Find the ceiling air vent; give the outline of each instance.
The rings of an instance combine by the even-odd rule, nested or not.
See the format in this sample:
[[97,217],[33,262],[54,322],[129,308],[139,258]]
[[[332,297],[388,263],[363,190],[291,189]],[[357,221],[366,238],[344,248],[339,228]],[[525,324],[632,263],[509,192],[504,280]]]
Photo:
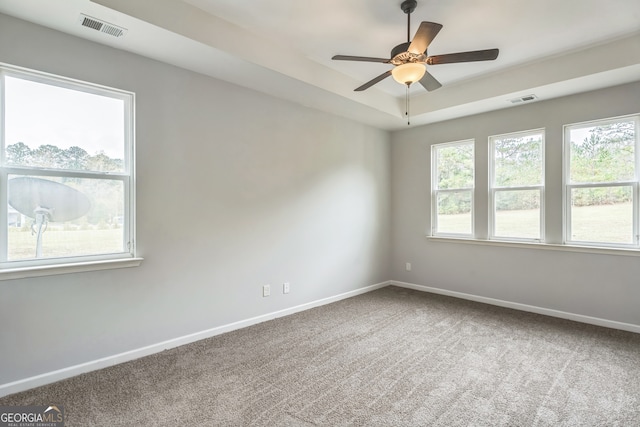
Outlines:
[[79,18],[79,22],[82,26],[93,29],[114,37],[120,37],[126,35],[127,29],[106,22],[83,14],[81,14]]
[[512,104],[516,104],[533,101],[534,100],[538,98],[535,95],[531,94],[532,95],[527,95],[509,100]]

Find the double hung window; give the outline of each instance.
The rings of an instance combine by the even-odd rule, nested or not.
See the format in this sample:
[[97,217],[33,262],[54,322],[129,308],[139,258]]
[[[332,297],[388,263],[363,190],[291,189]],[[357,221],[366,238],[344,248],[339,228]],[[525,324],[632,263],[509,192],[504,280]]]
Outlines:
[[565,126],[565,190],[565,242],[569,244],[626,247],[638,247],[638,221],[639,121],[638,115]]
[[474,140],[433,145],[431,154],[432,164],[432,221],[433,235],[448,235],[464,237],[473,237],[474,175]]
[[61,264],[134,257],[134,154],[133,140],[134,94],[127,92],[7,66],[0,66],[0,229],[0,269]]
[[540,130],[530,131],[490,137],[489,141],[490,149],[490,198],[489,202],[490,210],[490,238],[497,239],[542,241],[544,228],[543,220],[544,184],[544,131]]

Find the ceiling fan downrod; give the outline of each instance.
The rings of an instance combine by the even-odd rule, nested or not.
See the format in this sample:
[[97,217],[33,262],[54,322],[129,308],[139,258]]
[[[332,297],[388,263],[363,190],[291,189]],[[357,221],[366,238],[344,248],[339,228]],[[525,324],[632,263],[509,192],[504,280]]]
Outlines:
[[411,42],[410,36],[411,38],[410,27],[410,16],[412,12],[416,9],[417,5],[417,1],[415,0],[406,0],[401,3],[401,8],[406,15],[407,13],[407,43]]
[[[411,17],[411,13],[416,9],[417,5],[417,0],[406,0],[401,3],[401,8],[404,13],[407,14],[407,44],[402,44],[396,47],[392,52],[392,58],[397,55],[396,49],[398,51],[402,51],[406,50],[411,41],[411,33],[410,29]],[[405,105],[405,116],[407,120],[407,125],[410,125],[410,115],[409,111],[410,105],[409,94],[410,88],[410,84],[406,84]]]

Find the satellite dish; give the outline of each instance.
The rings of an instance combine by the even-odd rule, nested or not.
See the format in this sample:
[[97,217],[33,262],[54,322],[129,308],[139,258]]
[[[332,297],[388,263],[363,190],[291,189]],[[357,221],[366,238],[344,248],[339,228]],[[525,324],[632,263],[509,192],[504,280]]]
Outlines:
[[87,213],[91,207],[91,203],[86,195],[75,189],[60,183],[44,179],[28,177],[21,177],[8,180],[8,202],[14,209],[30,218],[36,218],[36,209],[48,209],[48,221],[55,222],[64,222],[79,218]]
[[48,222],[65,222],[84,216],[91,207],[91,203],[85,194],[64,184],[44,179],[29,177],[20,177],[8,180],[8,204],[23,215],[35,219],[35,223],[32,227],[32,232],[37,233],[36,258],[41,257],[42,235],[46,230]]

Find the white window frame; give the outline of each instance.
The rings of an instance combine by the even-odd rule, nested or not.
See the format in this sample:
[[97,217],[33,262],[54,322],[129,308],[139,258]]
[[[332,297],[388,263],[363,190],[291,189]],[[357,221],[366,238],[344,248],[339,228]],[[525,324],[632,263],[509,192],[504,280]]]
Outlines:
[[[3,231],[0,240],[0,280],[74,272],[138,266],[143,259],[136,257],[135,222],[135,93],[27,69],[6,64],[0,62],[0,227]],[[104,172],[77,170],[40,168],[25,166],[6,165],[4,121],[5,116],[4,87],[5,76],[13,77],[58,87],[76,90],[122,100],[124,101],[124,170],[120,172]],[[108,180],[115,180],[123,183],[124,191],[124,214],[123,229],[124,243],[122,252],[105,254],[8,261],[7,235],[8,217],[7,183],[9,175],[20,175],[42,177],[65,177]]]
[[[521,242],[530,242],[541,243],[545,241],[545,129],[543,128],[489,136],[489,195],[488,199],[489,213],[489,240]],[[517,186],[495,186],[495,144],[496,140],[508,138],[521,138],[536,135],[541,135],[541,184],[537,185]],[[500,192],[513,191],[530,191],[535,190],[539,191],[540,205],[540,213],[539,220],[540,234],[539,238],[529,238],[510,236],[499,236],[495,234],[496,224],[496,194]]]
[[[476,170],[475,159],[475,139],[468,139],[466,140],[435,144],[431,145],[431,220],[432,236],[467,238],[473,238],[475,235],[475,200],[474,196],[475,190],[475,174]],[[472,187],[466,187],[447,189],[437,189],[437,150],[440,148],[446,148],[470,144],[472,148],[473,166],[472,177]],[[466,191],[470,193],[471,204],[471,233],[462,233],[438,232],[438,195],[442,193],[451,193]]]
[[[640,248],[640,217],[639,213],[640,193],[640,115],[635,114],[569,124],[563,126],[563,226],[564,230],[563,243],[567,245],[610,248],[633,249]],[[598,126],[604,126],[621,121],[635,121],[635,145],[634,149],[635,159],[635,175],[632,180],[624,181],[615,181],[604,183],[571,183],[570,176],[571,145],[570,130]],[[572,233],[571,214],[571,194],[573,189],[586,188],[613,187],[632,187],[632,209],[633,213],[632,224],[632,243],[628,244],[621,243],[601,242],[571,240]]]

